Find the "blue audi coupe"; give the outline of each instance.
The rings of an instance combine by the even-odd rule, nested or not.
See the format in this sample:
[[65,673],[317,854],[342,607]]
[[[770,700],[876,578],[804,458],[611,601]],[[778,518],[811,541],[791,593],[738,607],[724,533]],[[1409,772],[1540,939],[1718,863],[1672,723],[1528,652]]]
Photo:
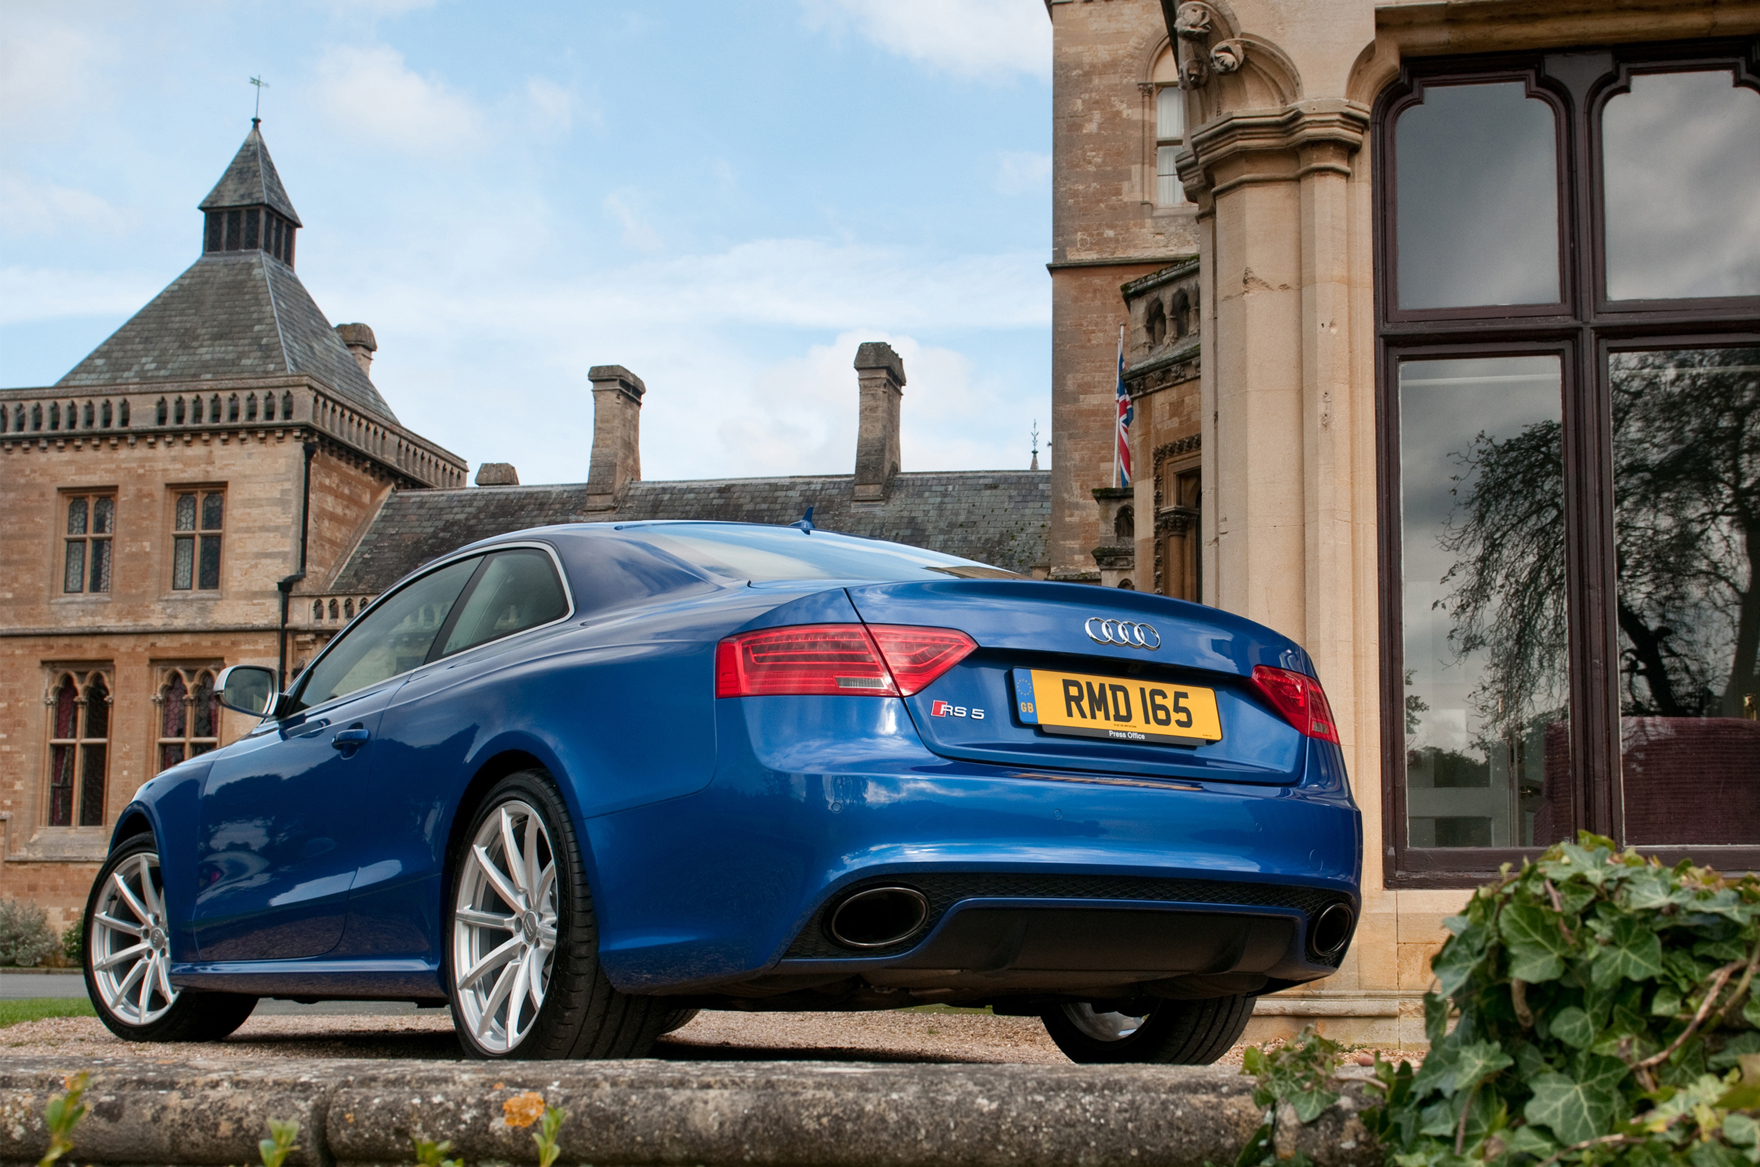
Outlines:
[[145,784],[122,815],[85,911],[85,980],[101,1020],[126,1040],[218,1040],[239,1027],[262,997],[447,1003],[465,1052],[483,1058],[639,1057],[701,1009],[841,1011],[942,1003],[1037,1017],[1076,1062],[1213,1062],[1241,1036],[1257,996],[1334,973],[1357,922],[1362,834],[1331,712],[1308,654],[1287,638],[1224,611],[1131,591],[1046,582],[920,548],[814,530],[808,521],[788,527],[709,522],[574,523],[486,539],[420,568],[362,611],[282,693],[271,670],[238,664],[220,677],[220,702],[262,719],[242,740],[172,767]]

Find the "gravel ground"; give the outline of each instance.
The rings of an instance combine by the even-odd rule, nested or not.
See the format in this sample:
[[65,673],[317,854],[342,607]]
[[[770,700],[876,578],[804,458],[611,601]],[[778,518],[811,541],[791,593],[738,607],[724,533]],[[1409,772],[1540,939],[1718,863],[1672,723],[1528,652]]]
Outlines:
[[[661,1040],[652,1056],[668,1060],[739,1060],[1069,1064],[1035,1018],[1001,1017],[975,1013],[907,1012],[839,1013],[750,1013],[705,1011],[683,1028]],[[251,1058],[406,1058],[448,1060],[460,1057],[449,1014],[443,1009],[389,1015],[255,1015],[220,1047],[228,1056]],[[94,1018],[51,1018],[0,1029],[0,1056],[98,1057],[133,1056],[165,1062],[215,1056],[216,1046],[204,1044],[133,1045],[118,1040]],[[1220,1064],[1240,1065],[1243,1047],[1236,1047]]]

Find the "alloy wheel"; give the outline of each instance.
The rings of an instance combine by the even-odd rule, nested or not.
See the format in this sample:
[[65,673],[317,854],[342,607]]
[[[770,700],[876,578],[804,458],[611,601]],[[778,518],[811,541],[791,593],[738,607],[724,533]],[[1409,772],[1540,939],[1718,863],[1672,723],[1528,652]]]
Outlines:
[[1062,1007],[1070,1022],[1085,1035],[1099,1042],[1122,1041],[1135,1034],[1147,1019],[1147,1015],[1133,1015],[1116,1012],[1097,1012],[1092,1005],[1085,1003],[1067,1004]]
[[177,1000],[180,992],[169,981],[170,961],[166,912],[157,855],[145,850],[112,871],[100,893],[91,918],[90,957],[94,984],[105,1008],[127,1025],[144,1026],[161,1018]]
[[542,819],[534,807],[522,800],[508,800],[486,818],[473,839],[458,882],[453,919],[453,973],[462,1019],[476,1043],[490,1053],[508,1053],[524,1040],[538,1016],[546,996],[557,937],[556,868],[553,845]]

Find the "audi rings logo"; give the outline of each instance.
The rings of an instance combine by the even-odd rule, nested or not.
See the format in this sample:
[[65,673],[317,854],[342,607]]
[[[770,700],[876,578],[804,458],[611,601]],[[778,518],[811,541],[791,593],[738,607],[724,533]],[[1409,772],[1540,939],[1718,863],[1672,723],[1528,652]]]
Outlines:
[[1127,648],[1140,648],[1153,651],[1160,647],[1161,639],[1157,630],[1150,624],[1096,617],[1092,617],[1085,622],[1084,627],[1088,636],[1097,643],[1115,645]]

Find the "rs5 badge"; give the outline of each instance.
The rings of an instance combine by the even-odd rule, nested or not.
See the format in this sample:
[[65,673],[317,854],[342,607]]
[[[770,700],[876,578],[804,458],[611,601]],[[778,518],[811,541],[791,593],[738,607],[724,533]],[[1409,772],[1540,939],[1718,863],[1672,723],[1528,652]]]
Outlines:
[[933,717],[968,717],[975,720],[983,720],[986,715],[984,709],[955,706],[944,700],[937,700],[932,703],[930,712]]

